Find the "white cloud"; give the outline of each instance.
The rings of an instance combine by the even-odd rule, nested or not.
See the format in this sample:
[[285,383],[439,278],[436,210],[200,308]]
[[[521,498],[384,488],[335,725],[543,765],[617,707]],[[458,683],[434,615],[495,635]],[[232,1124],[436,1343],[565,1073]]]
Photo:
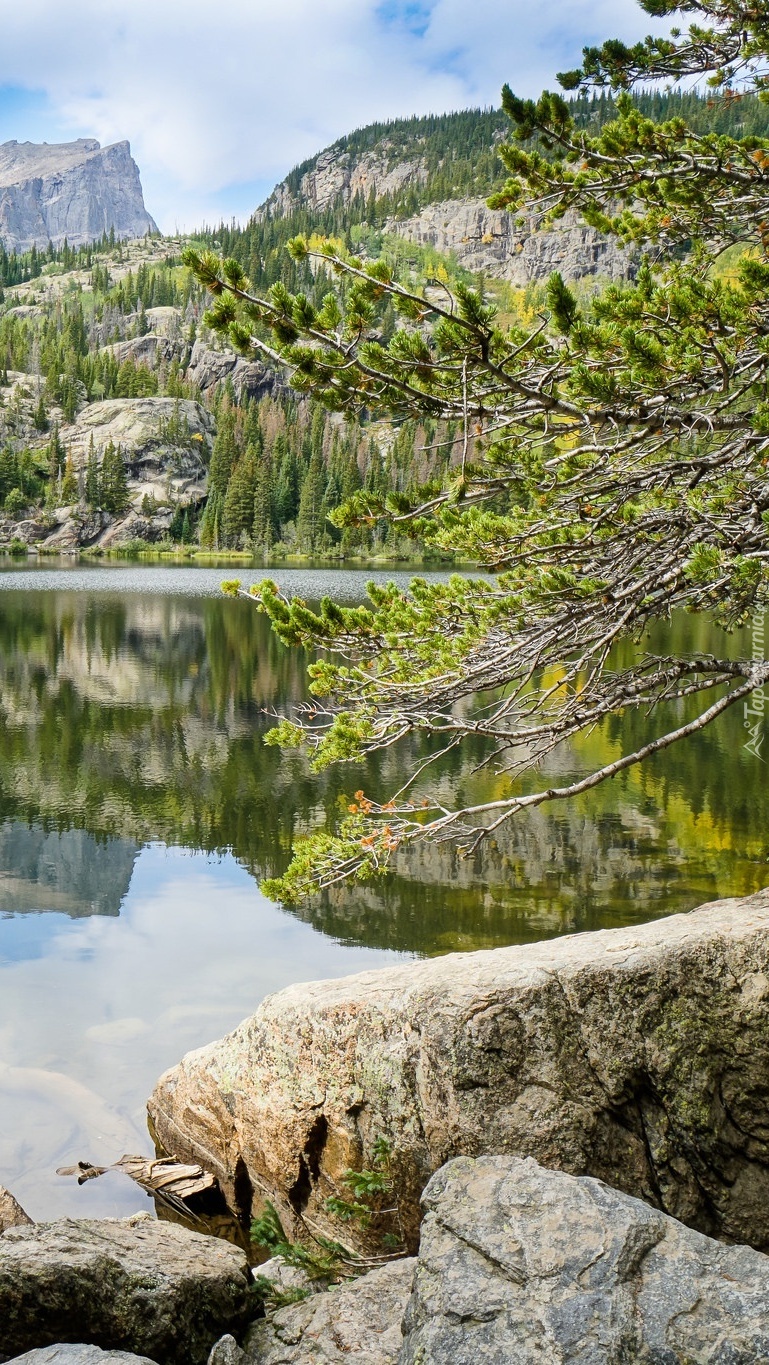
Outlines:
[[128,137],[142,172],[147,206],[166,230],[218,217],[224,208],[242,214],[294,164],[346,131],[375,119],[496,102],[504,79],[527,95],[554,81],[555,69],[577,62],[583,42],[615,34],[626,36],[645,32],[649,22],[632,0],[541,0],[537,5],[511,0],[504,9],[494,0],[428,0],[419,5],[391,0],[235,0],[191,0],[71,1],[65,7],[48,0],[26,0],[25,6],[5,6],[0,63],[0,83],[43,91],[59,126],[51,136],[93,135],[106,142]]

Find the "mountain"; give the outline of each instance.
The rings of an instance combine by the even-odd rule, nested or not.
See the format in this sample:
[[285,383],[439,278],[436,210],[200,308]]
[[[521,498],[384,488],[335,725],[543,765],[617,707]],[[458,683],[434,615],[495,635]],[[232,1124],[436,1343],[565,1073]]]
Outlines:
[[[285,241],[300,231],[352,236],[351,244],[371,255],[371,230],[453,258],[457,265],[523,288],[559,270],[568,279],[615,279],[632,275],[634,256],[571,214],[545,230],[533,219],[488,209],[486,199],[505,182],[506,172],[497,148],[512,133],[503,111],[479,109],[371,124],[341,138],[291,171],[242,230],[221,228],[216,236],[224,253],[238,257],[259,289],[282,277]],[[635,98],[642,113],[657,123],[681,116],[698,132],[769,137],[769,107],[753,96],[733,100],[691,92],[640,92]],[[616,108],[611,94],[573,99],[570,104],[576,124],[592,135],[615,116]]]
[[7,251],[45,250],[50,242],[60,248],[66,240],[72,248],[97,240],[112,231],[118,240],[137,238],[158,229],[145,208],[138,167],[131,156],[129,142],[122,141],[103,148],[94,139],[80,139],[71,143],[55,144],[10,141],[0,145],[0,240]]

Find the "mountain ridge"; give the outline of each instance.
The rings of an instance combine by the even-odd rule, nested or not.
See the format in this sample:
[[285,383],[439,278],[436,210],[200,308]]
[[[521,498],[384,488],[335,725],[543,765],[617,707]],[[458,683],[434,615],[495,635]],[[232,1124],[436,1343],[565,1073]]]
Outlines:
[[[475,109],[371,124],[343,136],[292,169],[259,207],[245,229],[223,234],[222,246],[243,261],[258,288],[273,282],[262,264],[294,234],[311,230],[339,236],[363,224],[454,258],[459,266],[526,288],[558,269],[569,281],[582,278],[619,279],[633,275],[635,256],[569,213],[556,225],[543,230],[531,215],[517,223],[515,214],[488,209],[487,198],[504,183],[507,173],[498,153],[499,143],[512,134],[503,110]],[[754,97],[730,101],[693,92],[641,92],[634,98],[642,113],[656,122],[683,116],[697,131],[769,137],[769,108]],[[575,123],[591,136],[616,115],[614,97],[605,93],[569,101]]]

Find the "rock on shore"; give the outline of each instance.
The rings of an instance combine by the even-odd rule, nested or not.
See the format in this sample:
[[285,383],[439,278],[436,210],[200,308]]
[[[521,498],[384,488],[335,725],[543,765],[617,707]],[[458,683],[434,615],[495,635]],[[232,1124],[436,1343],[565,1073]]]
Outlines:
[[[246,1337],[241,1365],[334,1365],[395,1365],[403,1343],[401,1322],[411,1292],[415,1261],[409,1258],[375,1269],[362,1278],[313,1296],[305,1301],[279,1310],[268,1320],[261,1320],[253,1325]],[[213,1365],[220,1365],[215,1356]]]
[[642,1202],[594,1180],[546,1170],[531,1159],[491,1156],[451,1161],[430,1180],[423,1197],[425,1212],[418,1258],[394,1263],[334,1290],[281,1310],[250,1328],[241,1351],[231,1336],[223,1339],[213,1351],[208,1365],[445,1365],[627,1365],[755,1365],[769,1361],[769,1257],[750,1248],[726,1246],[688,1228]]
[[249,1275],[245,1254],[227,1243],[154,1220],[100,1221],[62,1219],[52,1223],[9,1229],[0,1236],[0,1360],[69,1339],[146,1356],[165,1365],[204,1365],[212,1345],[224,1331],[239,1331],[246,1325],[250,1310]]
[[745,1247],[727,1247],[594,1180],[544,1170],[531,1160],[488,1157],[453,1161],[431,1180],[424,1197],[426,1212],[412,1298],[403,1323],[405,1344],[397,1365],[476,1365],[480,1361],[524,1365],[616,1365],[623,1362],[753,1365],[769,1360],[769,1257]]
[[431,1174],[453,1156],[504,1153],[533,1157],[547,1167],[597,1177],[714,1236],[769,1247],[769,891],[635,927],[486,952],[459,954],[334,981],[292,987],[264,1001],[255,1015],[222,1041],[190,1054],[160,1080],[149,1106],[160,1142],[184,1159],[194,1159],[217,1174],[233,1204],[245,1218],[266,1194],[291,1228],[297,1215],[339,1236],[324,1200],[341,1192],[344,1171],[371,1167],[378,1136],[392,1142],[395,1190],[410,1250],[418,1243],[419,1197]]

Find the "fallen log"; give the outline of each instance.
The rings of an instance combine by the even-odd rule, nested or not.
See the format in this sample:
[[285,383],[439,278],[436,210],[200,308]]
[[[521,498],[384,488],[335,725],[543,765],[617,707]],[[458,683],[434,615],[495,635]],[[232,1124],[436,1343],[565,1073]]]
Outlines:
[[86,1161],[79,1161],[73,1166],[57,1168],[58,1176],[76,1176],[79,1186],[112,1170],[121,1170],[150,1195],[189,1217],[196,1217],[187,1202],[197,1196],[216,1189],[218,1183],[216,1177],[196,1164],[183,1164],[174,1157],[152,1159],[136,1155],[124,1154],[118,1161],[106,1166],[98,1166]]

